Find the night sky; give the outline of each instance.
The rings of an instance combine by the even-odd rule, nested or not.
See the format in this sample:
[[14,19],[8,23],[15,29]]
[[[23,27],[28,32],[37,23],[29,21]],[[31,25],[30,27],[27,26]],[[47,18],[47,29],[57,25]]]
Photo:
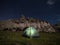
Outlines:
[[0,0],[0,20],[4,20],[14,18],[18,18],[22,15],[20,14],[24,14],[26,17],[30,17],[42,19],[47,21],[51,23],[51,24],[60,23],[60,0]]

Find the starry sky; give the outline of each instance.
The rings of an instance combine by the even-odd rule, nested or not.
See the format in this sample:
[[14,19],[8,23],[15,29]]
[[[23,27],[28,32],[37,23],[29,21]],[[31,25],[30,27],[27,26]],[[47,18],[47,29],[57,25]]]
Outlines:
[[47,21],[51,23],[52,24],[60,23],[60,0],[0,0],[0,20],[4,20],[13,18],[17,18],[21,17],[21,14],[23,14],[27,17],[30,17],[42,19]]

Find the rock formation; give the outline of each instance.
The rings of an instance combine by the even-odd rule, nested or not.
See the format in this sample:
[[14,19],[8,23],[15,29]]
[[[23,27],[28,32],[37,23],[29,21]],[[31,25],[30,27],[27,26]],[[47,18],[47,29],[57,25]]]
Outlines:
[[15,27],[15,30],[18,28],[22,30],[27,27],[31,26],[35,28],[40,32],[55,32],[55,30],[51,25],[51,24],[46,21],[41,20],[32,18],[25,18],[25,16],[23,16],[19,19],[13,19],[2,21],[0,21],[0,30],[4,30],[2,29],[7,28],[9,29],[7,30],[12,29],[12,31]]

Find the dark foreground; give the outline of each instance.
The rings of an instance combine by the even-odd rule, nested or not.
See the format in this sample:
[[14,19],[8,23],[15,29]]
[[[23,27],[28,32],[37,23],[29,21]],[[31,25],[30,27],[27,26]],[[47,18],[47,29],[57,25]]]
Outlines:
[[22,36],[22,32],[18,31],[17,32],[7,31],[0,31],[0,45],[60,45],[60,33],[42,33],[41,31],[40,36],[39,38],[30,38],[32,39],[28,38]]

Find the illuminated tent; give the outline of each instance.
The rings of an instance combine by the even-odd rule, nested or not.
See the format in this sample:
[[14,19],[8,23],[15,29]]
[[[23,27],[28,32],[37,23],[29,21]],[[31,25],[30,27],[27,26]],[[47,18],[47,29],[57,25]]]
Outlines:
[[25,35],[31,38],[34,37],[39,37],[39,34],[37,30],[33,27],[29,27],[25,29],[24,34]]

